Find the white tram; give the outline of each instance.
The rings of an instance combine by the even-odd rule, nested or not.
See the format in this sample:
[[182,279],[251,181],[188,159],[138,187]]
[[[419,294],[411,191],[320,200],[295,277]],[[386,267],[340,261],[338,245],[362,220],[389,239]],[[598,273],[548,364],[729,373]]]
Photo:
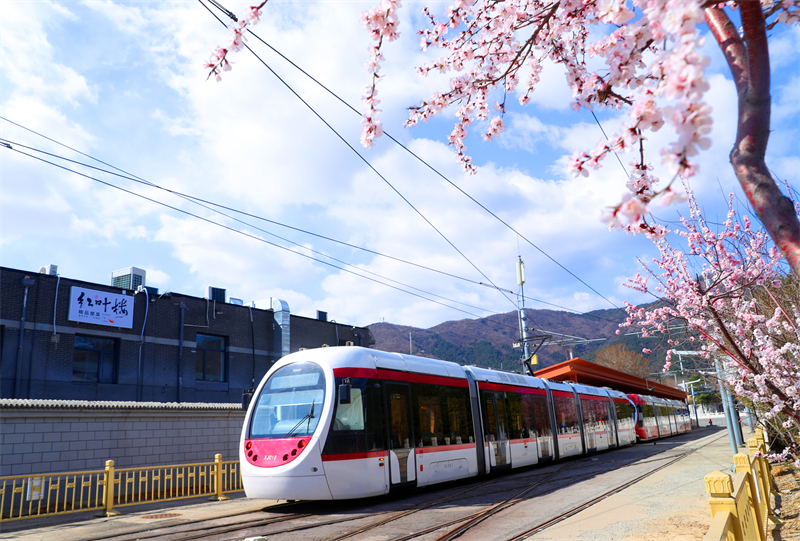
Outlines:
[[574,384],[558,383],[532,377],[357,347],[335,347],[302,351],[283,358],[268,372],[258,386],[247,411],[240,443],[240,466],[247,497],[298,500],[346,499],[380,495],[400,489],[424,486],[632,444],[636,441],[636,408],[623,392]]

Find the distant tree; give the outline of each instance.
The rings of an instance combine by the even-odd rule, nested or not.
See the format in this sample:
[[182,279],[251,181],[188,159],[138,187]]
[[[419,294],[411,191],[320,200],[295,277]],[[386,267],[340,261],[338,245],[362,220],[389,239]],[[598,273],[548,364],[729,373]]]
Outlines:
[[646,378],[651,372],[650,360],[642,354],[630,350],[623,344],[616,344],[599,349],[596,356],[596,363],[639,377]]
[[697,404],[704,407],[708,410],[710,405],[715,404],[721,404],[721,399],[719,393],[715,392],[702,392],[696,395],[696,400]]

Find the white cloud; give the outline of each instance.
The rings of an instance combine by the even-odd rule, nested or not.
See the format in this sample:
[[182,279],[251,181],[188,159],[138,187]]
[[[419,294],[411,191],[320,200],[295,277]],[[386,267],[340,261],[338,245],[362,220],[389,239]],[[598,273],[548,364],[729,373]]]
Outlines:
[[800,47],[800,27],[796,25],[787,28],[783,27],[779,27],[772,31],[774,33],[769,42],[770,65],[773,72],[779,72],[781,68],[790,68],[796,65],[797,56],[797,52]]
[[117,30],[132,34],[140,34],[148,22],[142,14],[140,8],[116,4],[108,0],[87,0],[83,3],[91,9],[103,14],[107,20],[111,22]]
[[157,269],[150,266],[146,266],[142,268],[146,271],[146,280],[148,285],[158,286],[162,288],[167,287],[170,282],[170,278],[169,274],[163,271]]
[[[226,217],[159,190],[82,167],[78,170],[173,206],[175,211],[15,154],[3,153],[0,241],[4,265],[36,269],[46,262],[58,263],[63,275],[106,284],[111,269],[134,265],[148,269],[148,283],[202,297],[209,283],[247,301],[276,297],[288,301],[292,312],[312,317],[318,308],[339,322],[362,325],[381,320],[421,326],[512,309],[514,304],[492,289],[471,282],[493,283],[514,290],[516,256],[522,254],[528,269],[527,295],[578,310],[610,307],[607,302],[384,137],[370,152],[359,146],[360,119],[252,38],[247,43],[488,277],[484,277],[429,226],[260,63],[246,52],[232,56],[235,66],[219,84],[208,80],[201,64],[228,33],[199,6],[182,2],[128,5],[105,2],[82,4],[12,3],[19,18],[33,16],[35,33],[29,42],[3,18],[3,82],[0,97],[3,115],[157,184],[274,221],[312,231],[453,275],[436,273],[225,210]],[[653,251],[648,241],[609,231],[597,220],[600,209],[619,201],[626,177],[612,156],[587,179],[565,174],[565,159],[575,150],[590,150],[603,135],[590,116],[566,109],[571,99],[559,67],[547,66],[532,106],[509,109],[507,131],[497,146],[469,141],[479,167],[478,175],[464,175],[445,141],[453,123],[449,113],[413,130],[400,129],[406,107],[428,96],[446,77],[419,78],[409,69],[429,57],[417,51],[411,9],[405,9],[401,41],[386,48],[386,80],[380,92],[386,129],[557,261],[618,305],[630,296],[621,279],[637,272],[636,257]],[[356,107],[369,78],[365,68],[367,38],[357,14],[369,5],[346,3],[268,3],[263,20],[254,30]],[[729,79],[713,75],[708,101],[714,106],[714,147],[701,155],[701,173],[692,183],[700,197],[718,206],[718,179],[727,190],[736,185],[727,160],[735,127],[736,97]],[[798,168],[791,137],[770,143],[770,165],[790,176]],[[1,136],[87,161],[84,157],[2,122]],[[342,268],[346,264],[311,253],[310,248],[355,266],[348,269],[437,300],[443,306],[304,257],[312,256]],[[790,82],[781,83],[777,104],[787,117],[781,127],[786,134],[799,113],[792,107]],[[658,150],[675,138],[668,127],[648,136],[648,155],[658,164]],[[184,214],[180,209],[249,233],[262,240],[252,239]],[[625,116],[602,116],[607,133]],[[250,4],[239,0],[226,6],[239,14]],[[8,52],[19,47],[20,55],[7,70]],[[659,211],[659,216],[674,219],[675,208]],[[296,247],[257,228],[282,236],[301,245]],[[667,180],[669,176],[657,165],[656,174]],[[260,240],[290,247],[284,251]]]
[[12,93],[18,96],[35,97],[46,102],[66,102],[75,107],[82,101],[96,103],[96,93],[83,76],[70,67],[54,61],[53,57],[55,52],[47,37],[47,29],[65,19],[74,21],[74,15],[62,6],[46,2],[27,3],[17,2],[5,2],[3,8],[3,16],[0,20],[0,56],[2,63],[3,76]]

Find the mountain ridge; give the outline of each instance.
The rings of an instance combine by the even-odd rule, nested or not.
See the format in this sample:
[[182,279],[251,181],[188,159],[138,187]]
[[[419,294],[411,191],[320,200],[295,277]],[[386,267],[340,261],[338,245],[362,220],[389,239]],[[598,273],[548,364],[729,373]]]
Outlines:
[[[412,354],[451,361],[464,365],[472,364],[489,368],[521,371],[521,350],[511,347],[519,338],[518,312],[514,311],[487,318],[454,320],[441,323],[427,329],[384,322],[369,325],[377,349],[406,354],[411,350]],[[567,360],[569,351],[574,356],[594,361],[598,350],[609,345],[621,344],[638,353],[647,348],[654,352],[648,356],[655,371],[664,363],[665,349],[661,344],[662,337],[643,338],[637,334],[617,333],[626,316],[625,310],[619,309],[597,310],[581,314],[545,309],[526,309],[529,329],[537,336],[550,332],[593,340],[569,345],[554,345],[544,346],[538,351],[539,369]]]

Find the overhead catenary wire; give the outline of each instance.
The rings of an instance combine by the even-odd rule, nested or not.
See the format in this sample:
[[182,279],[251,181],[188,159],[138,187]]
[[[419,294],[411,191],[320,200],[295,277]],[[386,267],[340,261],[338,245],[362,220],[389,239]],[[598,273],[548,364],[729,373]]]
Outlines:
[[[489,321],[497,325],[509,328],[516,329],[516,325],[510,325],[489,317],[481,316],[407,290],[341,267],[308,255],[297,252],[287,247],[271,242],[248,233],[168,204],[91,176],[17,149],[7,140],[0,140],[0,145],[23,155],[75,174],[129,194],[189,216],[198,219],[252,239],[295,254],[382,285],[417,297],[475,317],[479,319]],[[480,310],[489,311],[483,308],[473,306],[419,289],[365,270],[381,279],[387,280],[438,298]],[[591,341],[584,338],[539,328],[539,331],[549,334],[566,337],[583,341]],[[222,215],[249,226],[253,226],[220,212]],[[354,266],[334,258],[330,259],[349,266]],[[641,331],[632,333],[626,333],[623,335],[640,335]],[[312,250],[311,251],[320,255],[326,255]],[[150,186],[145,180],[144,184]],[[75,162],[66,158],[67,161]],[[495,313],[494,315],[505,315]],[[280,237],[273,235],[284,240]]]
[[175,211],[255,240],[317,262],[336,269],[373,282],[440,305],[450,309],[458,311],[479,319],[488,321],[501,326],[516,329],[515,325],[509,325],[499,321],[483,316],[465,310],[402,288],[339,266],[312,256],[298,252],[292,249],[226,225],[158,200],[121,187],[50,161],[9,146],[3,145],[10,150],[102,184]]
[[[468,263],[482,276],[491,283],[493,283],[491,279],[482,271],[440,230],[418,209],[382,174],[329,123],[281,77],[250,47],[246,44],[242,45],[253,54],[260,63],[265,67],[297,98],[327,127],[372,171],[386,184],[417,214]],[[209,7],[204,4],[202,0],[197,1],[216,19],[224,26],[228,27]],[[512,305],[516,306],[515,302],[501,292],[501,293]]]
[[[293,229],[297,229],[283,224],[234,209],[166,188],[140,178],[123,175],[36,148],[25,145],[6,139],[0,139],[0,143],[5,143],[6,148],[13,148],[7,145],[18,146],[75,164],[139,183],[149,187],[153,187],[183,198],[199,206],[283,241],[323,257],[328,258],[338,263],[356,268],[363,272],[414,290],[454,303],[474,309],[495,313],[491,310],[448,298],[387,277],[352,264],[327,254],[278,235],[211,207],[218,207]],[[322,238],[343,244],[435,272],[476,284],[481,284],[469,279],[389,256],[327,237]],[[538,300],[536,301],[546,304],[553,304]],[[320,236],[308,232],[304,232],[311,235]],[[560,307],[566,310],[571,309]]]
[[[615,308],[620,308],[614,303],[537,245],[518,231],[512,226],[456,184],[401,142],[385,131],[384,135],[441,178],[506,227],[517,235],[551,261]],[[360,116],[363,114],[298,65],[252,31],[247,27],[247,32],[332,96],[346,107]],[[232,15],[230,11],[223,7],[220,3],[213,0],[212,4],[236,22],[236,17]],[[265,66],[266,64],[249,46],[245,45]],[[219,19],[202,1],[198,0],[215,18]],[[267,66],[270,71],[275,72]]]
[[[448,298],[387,277],[344,261],[322,252],[280,236],[271,232],[213,208],[197,201],[193,201],[191,197],[180,194],[170,190],[165,191],[177,195],[189,200],[201,207],[221,215],[266,234],[320,256],[328,258],[338,263],[348,266],[356,268],[363,272],[414,290],[454,303],[471,308],[487,312],[493,313],[491,310]],[[68,158],[61,158],[67,161],[111,174],[115,174],[114,173],[72,160]],[[146,181],[141,181],[120,175],[115,175],[117,176],[138,182],[150,187],[161,188],[161,187]],[[43,151],[39,151],[50,156],[60,158],[59,156]],[[39,150],[23,145],[18,145],[31,150],[37,151]],[[17,144],[1,138],[0,142],[9,142],[13,145]]]
[[[477,281],[424,265],[406,260],[310,231],[257,215],[192,195],[162,186],[132,174],[45,136],[32,130],[28,130],[34,133],[114,169],[122,173],[118,173],[59,155],[4,138],[0,139],[0,143],[4,142],[39,153],[43,154],[114,176],[135,182],[167,192],[192,202],[198,202],[272,224],[301,233],[392,260],[477,285],[486,285]],[[24,129],[28,129],[1,116],[0,119],[8,121]]]
[[[197,204],[202,203],[312,236],[378,256],[470,283],[490,287],[497,289],[497,287],[427,266],[339,240],[250,213],[189,194],[161,186],[90,155],[10,119],[0,116],[0,120],[7,122],[47,140],[115,170],[112,171],[24,144],[5,138],[0,138],[0,145],[9,148],[13,145],[101,172],[167,192]],[[617,322],[588,312],[584,312],[525,295],[524,299],[554,307],[563,310],[605,321]],[[219,213],[223,215],[287,242],[293,242],[253,225],[231,217],[224,213]],[[464,303],[426,292],[432,295],[473,308],[485,311],[489,310]],[[326,254],[314,251],[337,261],[340,261]],[[414,287],[401,284],[407,287],[424,291]],[[365,272],[376,274],[364,269],[359,269]],[[380,277],[394,282],[388,277]],[[304,249],[314,250],[303,246]]]

